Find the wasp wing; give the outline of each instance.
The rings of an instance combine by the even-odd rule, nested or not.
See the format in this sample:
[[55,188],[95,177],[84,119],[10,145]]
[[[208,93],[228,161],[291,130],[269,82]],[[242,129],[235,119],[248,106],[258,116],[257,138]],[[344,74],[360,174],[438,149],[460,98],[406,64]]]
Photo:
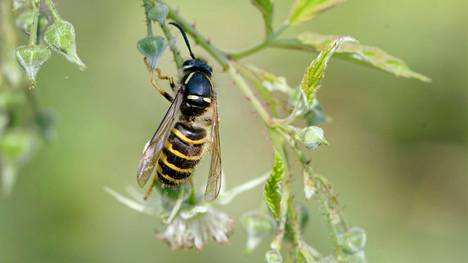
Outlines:
[[167,138],[169,135],[175,119],[181,104],[183,100],[183,88],[181,87],[175,97],[172,103],[155,133],[145,146],[143,153],[138,166],[137,177],[137,181],[141,188],[144,186],[150,177],[157,163],[161,151]]
[[217,102],[216,96],[213,96],[213,111],[212,118],[211,141],[211,163],[209,175],[205,192],[205,200],[210,201],[216,199],[219,194],[221,187],[222,172],[221,161],[220,137],[219,134],[219,120]]

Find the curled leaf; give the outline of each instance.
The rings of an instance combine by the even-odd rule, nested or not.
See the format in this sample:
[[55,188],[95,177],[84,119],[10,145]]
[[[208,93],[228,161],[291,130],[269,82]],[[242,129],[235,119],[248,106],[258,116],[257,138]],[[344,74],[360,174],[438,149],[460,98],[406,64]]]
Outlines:
[[77,53],[75,29],[71,23],[63,20],[56,20],[53,24],[49,26],[44,34],[44,39],[47,44],[55,51],[63,55],[68,61],[77,65],[82,70],[86,69],[86,65],[82,62]]
[[51,52],[48,48],[40,46],[21,46],[16,49],[16,57],[19,63],[26,73],[29,79],[34,82],[37,74],[44,64],[48,61],[51,56]]
[[148,12],[148,18],[151,20],[156,21],[161,24],[164,24],[168,15],[169,11],[169,9],[165,4],[158,2],[157,2],[154,7],[151,8]]
[[272,172],[265,185],[264,190],[264,194],[266,203],[270,211],[275,219],[279,220],[281,216],[281,184],[283,179],[285,175],[285,162],[281,154],[275,151],[274,162]]
[[154,69],[158,66],[157,65],[158,60],[163,53],[164,51],[167,47],[167,43],[165,39],[163,37],[159,36],[148,36],[138,41],[137,46],[137,47],[140,52],[147,60],[150,66]]
[[[346,42],[338,47],[335,52],[349,59],[370,65],[381,70],[388,72],[400,77],[413,78],[423,81],[428,82],[431,80],[427,77],[411,70],[405,62],[398,58],[392,56],[383,50],[378,48],[361,44],[357,42]],[[316,33],[307,32],[300,35],[298,39],[301,43],[318,51],[325,51],[332,42],[340,38],[339,36],[331,35],[324,35]]]
[[326,49],[319,53],[319,55],[314,59],[306,70],[301,83],[300,87],[304,94],[306,98],[307,105],[310,106],[314,100],[317,91],[320,86],[321,80],[324,78],[325,70],[327,66],[330,59],[339,46],[346,42],[355,41],[352,37],[343,37],[337,39],[333,41],[328,45]]
[[344,0],[296,0],[296,1],[291,11],[288,21],[288,23],[292,25],[296,25],[310,20],[316,16],[317,14],[344,2]]
[[251,2],[262,14],[265,25],[265,30],[268,34],[272,33],[273,29],[272,23],[273,17],[273,12],[274,6],[272,0],[251,0]]

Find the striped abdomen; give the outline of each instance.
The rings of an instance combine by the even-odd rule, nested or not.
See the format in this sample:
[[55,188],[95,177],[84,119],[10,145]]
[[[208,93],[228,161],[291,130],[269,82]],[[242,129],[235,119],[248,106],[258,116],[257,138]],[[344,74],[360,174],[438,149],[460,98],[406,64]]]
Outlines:
[[177,185],[183,183],[192,173],[194,168],[198,163],[202,157],[203,149],[207,136],[206,130],[201,128],[196,128],[180,122],[177,122],[171,132],[162,151],[158,162],[157,173],[159,179],[163,185]]

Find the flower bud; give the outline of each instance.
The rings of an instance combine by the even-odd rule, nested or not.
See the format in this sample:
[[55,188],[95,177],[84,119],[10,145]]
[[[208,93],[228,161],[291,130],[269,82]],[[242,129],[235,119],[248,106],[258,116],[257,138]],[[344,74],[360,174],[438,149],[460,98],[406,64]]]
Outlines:
[[55,51],[63,55],[69,61],[74,64],[78,65],[81,70],[83,70],[87,67],[85,65],[78,56],[76,48],[76,36],[74,28],[72,24],[66,21],[62,20],[58,20],[51,24],[47,29],[44,35],[44,39],[47,44]]
[[31,81],[35,81],[38,72],[44,64],[48,61],[51,56],[51,52],[48,48],[39,46],[21,46],[16,49],[16,56],[18,61],[21,66],[25,71],[28,77]]
[[323,131],[320,127],[314,126],[310,126],[301,130],[297,135],[299,140],[301,140],[306,148],[313,150],[317,149],[320,145],[324,144],[327,145],[328,143],[324,136],[324,132]]
[[146,57],[148,64],[152,67],[150,68],[155,69],[157,65],[157,62],[159,58],[167,47],[167,44],[164,38],[160,36],[148,36],[138,41],[137,46],[138,50],[140,51],[142,55]]

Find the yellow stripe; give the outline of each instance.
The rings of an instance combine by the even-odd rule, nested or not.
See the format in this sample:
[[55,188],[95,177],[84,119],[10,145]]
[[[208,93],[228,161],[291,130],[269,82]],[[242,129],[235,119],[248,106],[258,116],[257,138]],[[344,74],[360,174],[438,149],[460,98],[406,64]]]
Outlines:
[[191,139],[187,137],[178,130],[174,128],[173,127],[172,131],[178,138],[187,143],[197,145],[197,144],[201,144],[205,143],[207,138],[206,137],[202,139],[196,140],[191,140]]
[[192,168],[184,169],[180,168],[175,165],[171,163],[167,160],[167,156],[163,153],[162,154],[162,159],[163,163],[171,169],[177,172],[184,173],[190,173],[192,172]]
[[195,73],[196,72],[192,72],[192,74],[191,72],[185,81],[184,84],[187,85],[188,83]]
[[193,156],[189,156],[182,153],[174,149],[172,144],[168,142],[167,143],[165,146],[166,149],[170,152],[178,157],[179,157],[186,160],[193,161],[199,160],[201,159],[201,155]]
[[203,97],[203,101],[208,102],[206,103],[211,103],[212,102],[211,98],[205,97]]
[[169,181],[174,183],[179,184],[183,181],[185,180],[178,180],[171,177],[167,175],[162,172],[162,169],[159,165],[158,170],[158,174],[162,176],[165,179]]

